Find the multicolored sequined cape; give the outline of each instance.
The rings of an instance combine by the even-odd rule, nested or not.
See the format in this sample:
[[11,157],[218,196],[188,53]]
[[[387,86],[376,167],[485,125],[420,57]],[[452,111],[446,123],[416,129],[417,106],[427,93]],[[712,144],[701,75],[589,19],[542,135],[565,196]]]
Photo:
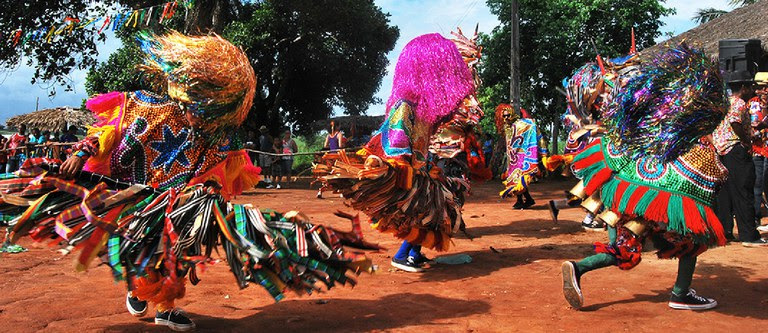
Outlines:
[[536,124],[534,120],[522,118],[512,124],[505,127],[507,163],[507,168],[504,174],[505,179],[503,182],[505,189],[499,194],[503,197],[519,193],[525,190],[533,177],[539,173],[539,138]]
[[364,249],[377,249],[375,245],[364,243],[358,219],[349,215],[338,215],[353,220],[353,232],[343,232],[309,222],[309,218],[297,212],[280,213],[247,205],[230,203],[227,199],[258,182],[258,172],[244,151],[235,149],[233,141],[212,147],[189,123],[177,104],[163,97],[140,91],[129,93],[116,92],[96,97],[87,104],[100,120],[89,130],[88,137],[77,145],[91,154],[86,170],[72,181],[56,176],[60,161],[45,159],[29,159],[19,172],[0,176],[0,190],[3,194],[0,213],[13,216],[11,242],[26,235],[38,241],[50,240],[67,245],[67,250],[80,249],[77,268],[84,271],[96,256],[105,255],[117,281],[127,280],[135,297],[157,303],[160,312],[173,308],[174,300],[183,296],[187,277],[194,284],[200,281],[197,275],[212,262],[211,254],[221,248],[240,288],[252,283],[262,285],[276,301],[282,299],[287,290],[306,294],[318,289],[318,285],[355,284],[353,275],[372,270],[372,263],[361,253],[347,250],[346,246]]

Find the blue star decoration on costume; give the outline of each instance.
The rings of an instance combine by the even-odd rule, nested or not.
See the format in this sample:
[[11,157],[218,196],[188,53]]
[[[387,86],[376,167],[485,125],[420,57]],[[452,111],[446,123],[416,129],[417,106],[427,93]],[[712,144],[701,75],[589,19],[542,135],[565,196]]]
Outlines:
[[163,125],[163,141],[151,141],[149,146],[160,154],[153,160],[152,167],[155,168],[162,166],[165,172],[169,172],[174,163],[177,162],[186,168],[190,163],[185,153],[191,146],[192,142],[188,141],[189,134],[189,130],[182,127],[177,136],[168,125]]

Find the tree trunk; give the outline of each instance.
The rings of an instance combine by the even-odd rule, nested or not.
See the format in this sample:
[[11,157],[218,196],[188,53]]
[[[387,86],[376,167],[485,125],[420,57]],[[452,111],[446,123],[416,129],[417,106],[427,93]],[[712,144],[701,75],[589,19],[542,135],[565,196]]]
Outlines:
[[206,34],[210,32],[221,34],[232,12],[230,1],[224,0],[197,0],[192,9],[190,9],[185,25],[185,32],[189,34]]

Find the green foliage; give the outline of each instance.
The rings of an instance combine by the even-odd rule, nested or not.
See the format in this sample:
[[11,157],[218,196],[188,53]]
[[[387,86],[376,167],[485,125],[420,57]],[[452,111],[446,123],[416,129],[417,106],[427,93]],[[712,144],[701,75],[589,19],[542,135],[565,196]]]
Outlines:
[[[306,136],[297,136],[293,138],[297,144],[299,152],[311,152],[323,150],[324,139],[325,139],[324,135],[308,135]],[[310,168],[314,159],[314,155],[299,155],[294,158],[293,170],[295,175]]]
[[329,117],[334,107],[342,107],[347,114],[357,115],[363,113],[371,103],[376,101],[373,96],[379,86],[387,65],[386,53],[392,50],[399,35],[399,29],[389,25],[388,14],[383,13],[371,0],[295,0],[289,1],[268,0],[258,3],[247,4],[242,12],[242,17],[225,28],[224,36],[244,49],[251,60],[257,76],[257,97],[246,126],[252,128],[265,124],[270,128],[277,128],[285,124],[293,124],[294,129],[307,134],[311,121]]
[[[589,61],[594,61],[596,53],[589,40],[593,40],[602,57],[613,57],[626,55],[630,48],[631,29],[635,27],[638,50],[655,44],[654,39],[660,35],[661,17],[674,13],[673,9],[664,8],[663,1],[653,0],[625,1],[621,0],[585,0],[581,1],[555,0],[542,1],[534,0],[519,0],[520,34],[521,105],[536,118],[542,131],[557,120],[565,111],[565,99],[556,89],[562,86],[562,80],[567,77],[578,67]],[[481,35],[480,43],[485,47],[481,71],[484,87],[480,92],[480,99],[485,107],[486,115],[481,123],[484,131],[492,129],[493,108],[500,103],[509,102],[510,62],[510,22],[511,0],[488,0],[487,3],[493,13],[499,16],[502,25],[495,28],[490,35]]]
[[[142,63],[142,53],[138,46],[133,41],[124,42],[123,46],[110,55],[107,61],[95,66],[88,71],[85,84],[86,90],[89,96],[112,91],[132,91],[145,88],[141,83],[140,75],[136,69],[136,65]],[[130,38],[123,38],[124,41]]]
[[[35,75],[31,78],[32,83],[53,81],[67,90],[72,90],[72,82],[68,75],[72,70],[89,68],[97,63],[97,54],[96,43],[105,40],[104,34],[98,34],[99,26],[91,25],[85,28],[77,30],[73,33],[62,33],[46,42],[46,36],[52,27],[61,28],[65,18],[78,14],[90,17],[94,17],[106,12],[108,5],[85,0],[36,0],[22,2],[4,1],[0,13],[0,37],[4,44],[0,49],[0,68],[7,70],[17,68],[22,62],[35,67]],[[32,33],[41,29],[42,37],[34,39]],[[17,43],[12,42],[18,28],[21,33]],[[55,88],[51,88],[49,95],[55,95]]]

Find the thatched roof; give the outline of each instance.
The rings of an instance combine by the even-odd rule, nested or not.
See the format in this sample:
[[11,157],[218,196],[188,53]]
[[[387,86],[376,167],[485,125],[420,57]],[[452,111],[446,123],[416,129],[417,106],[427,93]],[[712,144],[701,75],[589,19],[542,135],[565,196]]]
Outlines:
[[75,108],[67,107],[59,107],[51,109],[45,109],[26,114],[16,116],[9,118],[6,122],[7,128],[14,128],[21,124],[26,124],[28,131],[36,127],[42,130],[49,130],[53,132],[65,130],[69,126],[74,125],[81,128],[92,125],[96,120],[92,113]]
[[703,47],[706,53],[711,56],[717,56],[719,49],[718,41],[724,39],[760,39],[764,46],[768,46],[768,24],[766,24],[766,18],[768,18],[768,0],[763,0],[754,4],[737,9],[725,14],[718,18],[698,26],[668,40],[647,48],[641,51],[641,57],[646,58],[661,51],[665,45],[675,45],[682,40],[685,40],[693,45],[697,45]]
[[353,126],[356,135],[366,135],[371,133],[379,128],[384,120],[384,115],[378,116],[348,116],[336,117],[328,119],[319,120],[312,123],[311,127],[312,131],[317,132],[328,129],[330,121],[332,120],[336,122],[337,126],[348,135],[352,135]]

